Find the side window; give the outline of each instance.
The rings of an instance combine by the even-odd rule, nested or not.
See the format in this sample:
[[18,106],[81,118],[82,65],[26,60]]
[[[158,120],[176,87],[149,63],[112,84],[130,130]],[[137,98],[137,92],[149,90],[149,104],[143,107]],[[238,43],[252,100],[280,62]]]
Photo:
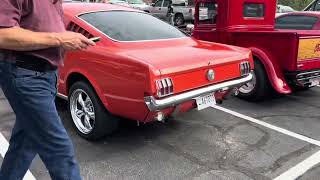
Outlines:
[[171,1],[169,0],[164,0],[163,7],[168,7]]
[[155,7],[161,7],[162,5],[162,0],[160,0],[155,3]]
[[199,24],[216,24],[218,13],[217,15],[218,5],[216,2],[201,2],[199,5]]
[[305,30],[309,30],[313,29],[313,27],[318,20],[318,18],[316,17],[307,16],[297,15],[293,15],[291,16],[284,16],[277,19],[276,18],[276,23],[275,28],[278,29],[288,29]]
[[244,4],[243,13],[243,17],[248,18],[259,18],[264,17],[265,11],[265,5],[262,3],[246,3]]

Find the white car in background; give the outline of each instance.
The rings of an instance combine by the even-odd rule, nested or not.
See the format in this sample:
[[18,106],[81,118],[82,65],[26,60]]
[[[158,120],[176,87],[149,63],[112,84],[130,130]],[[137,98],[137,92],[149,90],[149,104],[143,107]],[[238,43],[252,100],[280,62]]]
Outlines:
[[130,7],[144,11],[148,12],[147,11],[150,7],[150,5],[149,5],[144,2],[142,1],[144,0],[126,0]]
[[127,1],[123,0],[106,0],[108,1],[103,1],[107,3],[123,6],[126,7],[130,7],[130,6]]
[[106,1],[101,1],[107,3],[114,4],[122,6],[129,7],[137,9],[144,11],[147,11],[148,10],[150,6],[145,3],[141,0],[104,0]]
[[294,12],[295,10],[289,6],[279,5],[277,5],[276,16],[277,17],[284,14],[291,12]]

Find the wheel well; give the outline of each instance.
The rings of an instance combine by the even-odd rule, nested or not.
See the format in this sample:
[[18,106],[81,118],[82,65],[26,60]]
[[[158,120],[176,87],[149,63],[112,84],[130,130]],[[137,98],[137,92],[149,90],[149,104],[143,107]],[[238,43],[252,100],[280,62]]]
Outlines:
[[67,89],[67,94],[69,94],[69,91],[72,85],[77,82],[79,81],[83,81],[87,82],[90,86],[92,86],[89,80],[83,75],[79,73],[73,73],[68,76],[66,84],[67,84],[66,91]]
[[[253,56],[253,60],[258,62],[263,68],[263,70],[266,75],[268,82],[271,87],[273,87],[271,80],[272,81],[269,76],[267,72],[267,70],[265,66],[265,65],[260,58],[254,55]],[[254,68],[256,68],[255,66]]]
[[[253,56],[253,60],[256,61],[261,64],[263,67],[265,72],[266,72],[266,68],[263,62],[261,61],[261,59],[258,57],[254,55]],[[269,79],[269,78],[268,79]],[[270,81],[270,80],[269,81]]]

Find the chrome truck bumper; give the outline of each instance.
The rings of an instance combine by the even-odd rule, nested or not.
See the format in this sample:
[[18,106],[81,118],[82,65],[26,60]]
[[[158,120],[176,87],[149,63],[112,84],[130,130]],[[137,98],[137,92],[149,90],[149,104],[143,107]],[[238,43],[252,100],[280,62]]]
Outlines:
[[170,96],[166,98],[158,99],[152,96],[148,96],[144,97],[145,103],[150,111],[157,111],[165,109],[169,107],[175,106],[182,103],[205,94],[213,92],[227,88],[231,88],[240,86],[252,80],[253,76],[252,73],[249,74],[240,78],[220,83],[212,85],[198,89],[175,95]]
[[296,79],[298,84],[306,87],[311,87],[317,85],[319,85],[320,77],[320,70],[313,70],[315,71],[302,72],[296,75]]

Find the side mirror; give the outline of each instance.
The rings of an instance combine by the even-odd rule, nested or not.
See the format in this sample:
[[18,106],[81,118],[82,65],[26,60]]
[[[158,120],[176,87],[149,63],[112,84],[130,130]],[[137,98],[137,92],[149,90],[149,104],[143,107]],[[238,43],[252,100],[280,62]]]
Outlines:
[[154,7],[155,7],[155,3],[152,3],[151,6]]

